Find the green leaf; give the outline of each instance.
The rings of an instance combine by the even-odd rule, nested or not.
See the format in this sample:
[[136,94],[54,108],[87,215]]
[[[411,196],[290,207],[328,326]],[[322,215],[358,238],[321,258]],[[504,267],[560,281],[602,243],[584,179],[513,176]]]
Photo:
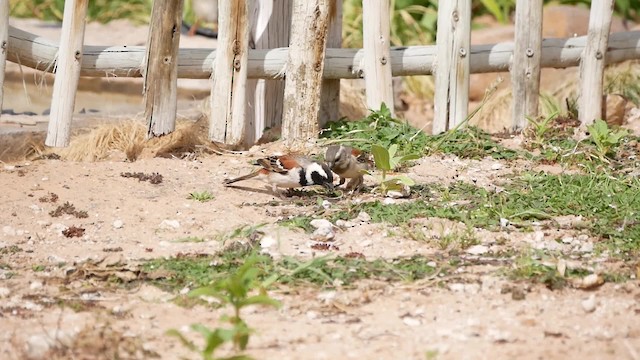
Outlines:
[[184,346],[190,350],[195,352],[199,352],[198,348],[197,348],[193,342],[188,339],[181,333],[178,330],[174,329],[168,329],[165,334],[169,336],[172,336],[178,338],[182,344]]
[[377,145],[372,145],[371,150],[374,157],[374,161],[377,168],[387,171],[391,171],[392,169],[390,162],[390,158],[389,153],[384,147]]
[[259,305],[272,306],[276,308],[280,307],[280,302],[266,295],[258,295],[250,297],[249,297],[240,301],[239,305],[242,307],[250,305]]

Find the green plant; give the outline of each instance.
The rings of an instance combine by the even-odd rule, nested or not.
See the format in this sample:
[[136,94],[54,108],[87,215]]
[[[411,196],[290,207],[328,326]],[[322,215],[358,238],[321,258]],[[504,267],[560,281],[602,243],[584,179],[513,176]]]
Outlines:
[[[232,274],[211,286],[203,287],[190,292],[188,296],[195,297],[207,296],[216,298],[224,306],[230,306],[234,309],[232,315],[223,315],[219,320],[229,324],[231,328],[216,328],[212,330],[201,324],[191,324],[191,329],[201,334],[205,340],[205,346],[201,349],[177,330],[171,329],[166,334],[177,337],[188,349],[199,353],[204,360],[218,359],[237,360],[251,358],[241,354],[225,358],[214,357],[216,350],[225,343],[232,343],[235,351],[240,352],[245,350],[248,344],[250,336],[253,331],[241,316],[242,309],[252,305],[261,305],[279,308],[280,303],[267,295],[266,288],[277,279],[277,274],[263,281],[258,281],[260,270],[256,265],[265,261],[264,257],[252,255]],[[252,295],[257,290],[258,294]]]
[[596,150],[596,154],[602,161],[608,162],[607,159],[611,154],[614,148],[617,147],[621,140],[629,134],[626,129],[619,129],[615,131],[610,129],[605,121],[598,119],[595,122],[587,127],[589,134],[589,138],[595,146]]
[[383,173],[379,178],[379,184],[377,188],[382,194],[386,194],[390,191],[396,190],[397,191],[401,190],[404,186],[412,186],[416,184],[412,179],[405,175],[399,175],[389,179],[387,177],[387,173],[394,170],[398,166],[404,162],[419,159],[419,156],[415,154],[409,154],[397,156],[398,145],[394,144],[387,149],[378,145],[372,145],[371,149],[376,167]]
[[194,200],[201,202],[207,202],[214,199],[214,198],[213,194],[208,191],[204,190],[206,191],[198,192],[193,192],[189,194],[189,199]]
[[529,123],[529,130],[528,132],[533,134],[534,140],[537,145],[542,146],[545,140],[545,137],[549,130],[552,129],[552,123],[557,117],[559,113],[557,110],[544,117],[540,119],[535,119],[531,117],[527,116],[527,119]]
[[507,24],[510,20],[510,16],[511,12],[515,9],[515,2],[511,0],[479,0],[485,8],[499,23],[503,24]]

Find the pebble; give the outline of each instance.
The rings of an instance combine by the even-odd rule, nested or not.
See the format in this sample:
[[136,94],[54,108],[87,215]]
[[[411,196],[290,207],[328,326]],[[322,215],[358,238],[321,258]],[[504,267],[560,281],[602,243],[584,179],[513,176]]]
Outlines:
[[161,222],[160,227],[162,229],[176,229],[180,228],[180,223],[178,220],[174,220],[166,219]]
[[494,170],[499,170],[503,168],[503,165],[500,163],[495,163],[491,165],[491,169]]
[[268,236],[264,236],[260,241],[260,244],[261,248],[269,248],[277,244],[277,240],[276,239],[272,237],[267,235]]
[[465,251],[469,254],[474,255],[481,255],[486,253],[489,251],[489,247],[488,247],[484,245],[475,245],[470,247]]
[[26,356],[28,359],[35,360],[43,359],[47,358],[48,353],[53,345],[53,339],[43,333],[38,335],[32,335],[27,341],[26,352]]
[[4,287],[0,287],[0,298],[6,298],[11,294],[11,290],[8,288]]
[[31,281],[30,287],[29,285],[31,291],[39,290],[43,288],[43,283],[39,281],[34,281],[32,283]]
[[358,221],[367,223],[371,221],[371,217],[368,213],[364,212],[360,212],[356,218]]
[[323,200],[322,203],[322,207],[325,209],[329,209],[331,206],[331,202],[327,200]]
[[418,318],[410,316],[404,316],[402,319],[403,323],[408,326],[411,327],[416,327],[421,325],[422,323],[422,321]]
[[325,219],[315,219],[310,222],[310,224],[311,226],[317,229],[326,228],[332,228],[333,226],[333,224],[329,221]]
[[332,229],[333,228],[327,227],[320,227],[322,228],[317,228],[313,233],[311,238],[317,241],[329,241],[334,239],[335,238],[335,234]]
[[593,252],[594,248],[594,244],[591,242],[587,242],[583,244],[580,247],[579,251],[583,253],[589,253]]
[[118,219],[114,221],[112,225],[114,226],[112,227],[116,229],[120,229],[124,226],[124,222],[122,220]]
[[9,236],[16,236],[17,234],[16,230],[12,227],[7,225],[8,226],[3,226],[2,230],[4,234],[4,235]]
[[39,220],[36,222],[40,227],[45,228],[46,228],[51,225],[51,222],[46,220]]
[[341,219],[336,221],[336,226],[343,228],[351,228],[356,226],[356,224],[355,223],[351,221],[346,221]]
[[42,210],[38,205],[34,204],[33,204],[28,207],[36,213],[41,212]]
[[595,294],[591,294],[588,298],[583,300],[581,303],[583,310],[587,313],[595,312],[597,304],[596,301]]
[[500,218],[500,226],[504,228],[505,227],[507,227],[510,223],[510,221],[508,219],[504,218]]

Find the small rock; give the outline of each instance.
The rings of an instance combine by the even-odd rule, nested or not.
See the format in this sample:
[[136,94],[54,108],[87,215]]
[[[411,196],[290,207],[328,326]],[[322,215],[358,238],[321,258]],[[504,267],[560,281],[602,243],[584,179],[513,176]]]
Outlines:
[[386,197],[394,199],[397,199],[409,197],[409,196],[411,192],[410,187],[407,185],[402,185],[401,189],[399,190],[392,190],[387,192]]
[[329,209],[331,206],[331,202],[327,200],[323,200],[322,203],[322,207],[325,209]]
[[47,256],[47,261],[50,263],[55,264],[59,264],[67,262],[65,261],[67,260],[63,258],[54,254]]
[[32,281],[30,285],[30,290],[34,291],[39,290],[43,288],[43,283],[39,281]]
[[5,287],[0,287],[0,298],[7,298],[11,293],[10,289]]
[[39,220],[36,222],[40,227],[45,228],[46,228],[51,225],[51,222],[46,220]]
[[314,311],[311,310],[307,312],[306,315],[308,319],[313,320],[318,318],[318,313]]
[[122,220],[118,219],[114,221],[112,225],[114,229],[120,229],[124,226],[124,222]]
[[35,360],[45,359],[53,345],[53,340],[48,336],[44,334],[40,334],[31,336],[27,341],[26,352],[26,356],[28,359]]
[[470,247],[465,251],[469,254],[474,255],[481,255],[486,253],[490,250],[489,249],[487,246],[483,245],[475,245]]
[[321,302],[327,303],[332,301],[336,298],[337,294],[337,292],[335,291],[324,291],[326,292],[321,292],[321,293],[317,295],[317,299],[323,301]]
[[511,294],[512,300],[519,301],[524,300],[526,296],[524,291],[522,287],[518,286],[513,286],[511,289]]
[[583,300],[581,303],[583,309],[586,313],[590,313],[595,311],[597,305],[596,301],[595,294],[591,294],[588,298]]
[[459,283],[454,283],[449,285],[449,289],[454,292],[460,292],[460,293],[464,292],[465,288],[465,284]]
[[320,227],[322,228],[318,228],[313,232],[312,236],[312,239],[318,241],[330,241],[334,239],[335,238],[335,234],[332,229],[333,228],[327,227]]
[[507,227],[510,223],[510,221],[508,219],[504,218],[500,218],[500,227]]
[[564,278],[566,271],[567,267],[567,263],[566,260],[562,259],[559,259],[556,266],[559,275]]
[[394,198],[390,197],[383,199],[383,204],[386,205],[391,205],[396,203],[397,202]]
[[343,228],[350,228],[355,227],[356,224],[355,223],[351,221],[348,221],[342,220],[341,219],[336,221],[336,226]]
[[269,248],[277,244],[277,240],[276,239],[272,237],[267,235],[268,236],[264,236],[260,241],[260,244],[261,248]]
[[491,165],[491,170],[499,170],[503,168],[503,165],[500,163],[495,163]]
[[594,246],[595,245],[591,242],[587,242],[583,244],[580,247],[579,251],[583,253],[589,253],[593,252]]
[[12,227],[7,225],[2,228],[3,233],[7,236],[16,236],[16,230]]
[[35,204],[33,204],[29,206],[30,209],[36,213],[38,213],[42,211],[42,207],[41,209],[38,205]]
[[180,224],[178,220],[172,220],[166,219],[161,222],[160,227],[162,229],[175,229],[173,230],[180,228]]
[[422,321],[418,318],[410,316],[405,316],[401,318],[404,324],[410,327],[416,327],[421,325],[422,323]]
[[369,214],[365,212],[360,212],[356,218],[356,220],[361,221],[359,222],[369,223],[371,220],[371,218]]
[[495,329],[489,329],[487,333],[488,338],[494,342],[499,343],[504,343],[509,342],[513,339],[512,338],[511,334],[507,331],[502,331]]
[[333,224],[329,221],[325,219],[315,219],[310,222],[310,225],[317,229],[323,228],[327,228],[331,229],[333,226]]
[[567,244],[571,244],[574,240],[574,238],[569,236],[570,237],[565,237],[561,239],[562,243]]
[[604,278],[597,274],[590,274],[580,279],[574,280],[572,283],[574,287],[582,289],[592,289],[601,285],[604,283]]
[[427,266],[434,268],[438,265],[437,264],[435,261],[431,261],[427,263]]
[[16,166],[12,165],[4,165],[4,170],[8,171],[12,171],[16,169]]

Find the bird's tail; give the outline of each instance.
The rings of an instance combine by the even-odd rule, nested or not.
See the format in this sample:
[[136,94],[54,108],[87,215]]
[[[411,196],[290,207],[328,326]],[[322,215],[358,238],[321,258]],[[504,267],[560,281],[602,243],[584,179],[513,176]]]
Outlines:
[[238,177],[237,178],[229,179],[224,180],[223,184],[225,185],[229,185],[239,181],[250,179],[255,177],[259,175],[260,173],[260,169],[249,174]]

